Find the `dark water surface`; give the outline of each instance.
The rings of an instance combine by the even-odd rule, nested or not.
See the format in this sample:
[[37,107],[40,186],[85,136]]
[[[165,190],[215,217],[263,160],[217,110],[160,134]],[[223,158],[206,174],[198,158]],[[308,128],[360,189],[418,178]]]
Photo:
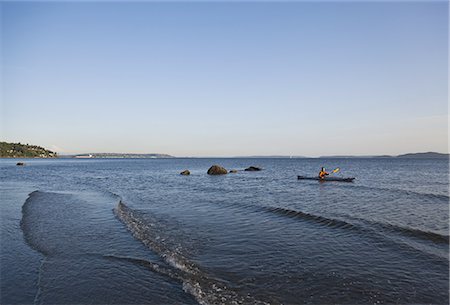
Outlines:
[[[25,160],[26,167],[15,166],[16,160],[0,160],[1,224],[1,304],[333,304],[418,303],[449,304],[449,160],[394,159],[159,159]],[[357,177],[354,183],[298,181],[296,175],[315,175],[320,167],[341,168],[340,176]],[[251,165],[264,167],[260,172],[240,172],[223,176],[207,176],[206,171],[213,164],[220,164],[229,169],[242,169]],[[184,168],[192,171],[190,176],[178,175]]]

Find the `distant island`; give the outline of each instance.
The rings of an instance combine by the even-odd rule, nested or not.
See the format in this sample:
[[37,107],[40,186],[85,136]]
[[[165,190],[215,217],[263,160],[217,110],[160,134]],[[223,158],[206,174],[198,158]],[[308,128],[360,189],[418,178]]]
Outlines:
[[141,159],[146,158],[174,158],[173,156],[166,154],[158,154],[154,153],[150,154],[145,154],[125,153],[85,153],[87,154],[65,155],[61,157],[70,158],[77,158],[81,159],[94,158],[139,158]]
[[449,158],[449,154],[440,153],[434,152],[425,152],[423,153],[411,153],[403,154],[396,157],[400,158]]
[[34,145],[15,143],[0,142],[0,158],[54,158],[58,157],[57,153],[46,149],[42,147]]
[[426,159],[436,159],[449,158],[450,154],[446,153],[428,152],[424,152],[422,153],[411,153],[403,154],[395,156],[389,155],[382,155],[364,156],[342,155],[326,156],[322,156],[318,158],[405,158]]
[[[398,155],[333,155],[319,156],[318,158],[325,158],[323,159],[330,158],[417,158],[428,159],[433,158],[431,159],[438,158],[449,158],[450,154],[446,153],[428,152],[424,152],[420,153],[409,153]],[[311,157],[294,155],[288,156],[290,155],[263,155],[259,156],[255,155],[256,156],[236,156],[231,158],[281,158],[285,159],[288,158],[292,159],[297,158],[316,158],[318,157]]]

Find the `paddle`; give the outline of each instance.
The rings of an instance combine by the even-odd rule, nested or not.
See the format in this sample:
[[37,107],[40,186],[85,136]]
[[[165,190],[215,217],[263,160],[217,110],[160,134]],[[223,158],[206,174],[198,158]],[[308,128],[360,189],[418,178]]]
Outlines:
[[330,174],[332,174],[336,173],[340,171],[340,168],[337,168],[333,170]]

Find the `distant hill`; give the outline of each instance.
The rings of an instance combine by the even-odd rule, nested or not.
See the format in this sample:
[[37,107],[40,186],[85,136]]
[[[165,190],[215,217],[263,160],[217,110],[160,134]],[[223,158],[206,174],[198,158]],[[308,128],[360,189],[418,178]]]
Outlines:
[[173,156],[166,154],[143,154],[123,153],[85,153],[87,154],[67,155],[63,157],[76,158],[173,158]]
[[403,154],[396,157],[400,158],[449,158],[449,154],[440,153],[434,152],[425,152],[423,153],[411,153]]
[[39,146],[18,143],[14,143],[0,142],[0,158],[57,158],[57,153],[51,151]]
[[449,154],[440,153],[434,152],[425,152],[423,153],[409,153],[396,156],[386,155],[372,155],[360,156],[346,155],[324,156],[318,157],[321,158],[421,158],[425,159],[432,158],[449,158]]

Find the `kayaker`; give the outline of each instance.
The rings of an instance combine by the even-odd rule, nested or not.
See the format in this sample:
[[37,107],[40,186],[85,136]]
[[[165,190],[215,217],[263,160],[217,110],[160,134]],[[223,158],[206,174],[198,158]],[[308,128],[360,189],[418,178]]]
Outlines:
[[320,179],[324,179],[325,177],[329,175],[329,173],[325,171],[325,169],[326,168],[322,167],[320,173],[319,171],[319,175],[318,175]]

